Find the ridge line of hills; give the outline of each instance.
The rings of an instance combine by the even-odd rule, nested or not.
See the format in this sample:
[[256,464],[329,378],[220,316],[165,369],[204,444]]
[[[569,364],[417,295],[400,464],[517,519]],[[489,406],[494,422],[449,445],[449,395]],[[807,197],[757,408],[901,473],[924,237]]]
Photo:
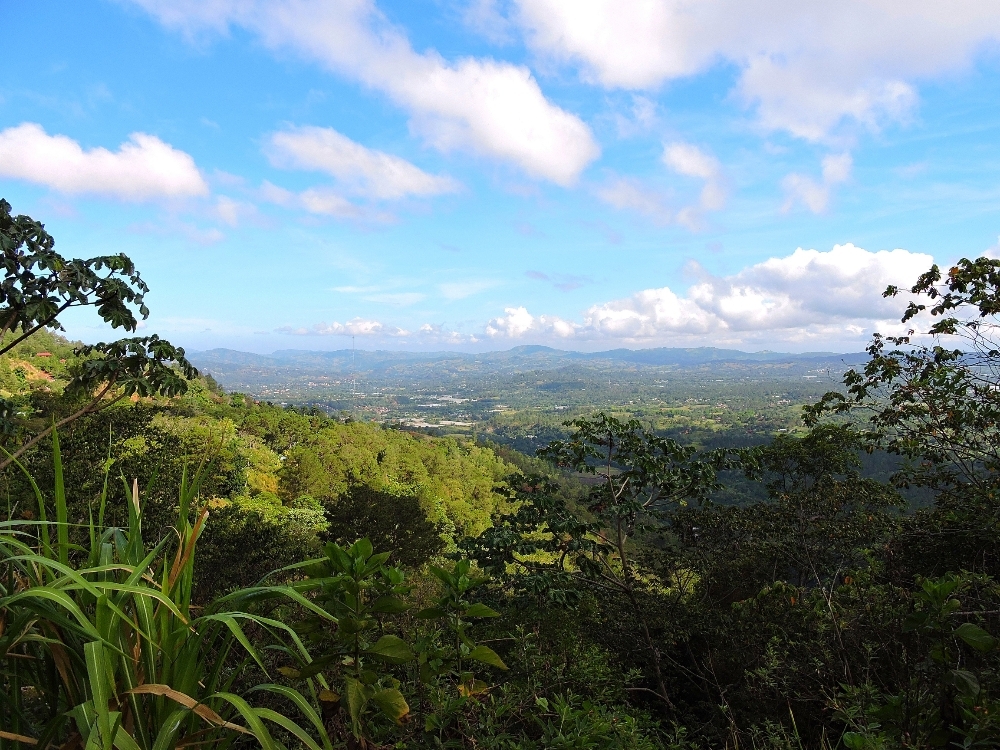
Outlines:
[[822,352],[789,353],[766,350],[751,352],[713,347],[678,348],[668,347],[635,350],[622,348],[597,352],[582,352],[562,350],[540,345],[523,345],[508,350],[477,353],[446,351],[419,352],[388,350],[356,350],[346,349],[323,351],[293,349],[277,350],[268,355],[219,348],[189,353],[189,357],[199,366],[209,368],[213,366],[246,367],[320,367],[335,370],[354,365],[358,370],[380,369],[387,366],[450,361],[459,361],[480,365],[503,367],[537,367],[543,369],[554,366],[593,362],[659,366],[695,366],[723,362],[769,363],[843,360],[846,364],[865,361],[868,355],[863,352],[840,353]]

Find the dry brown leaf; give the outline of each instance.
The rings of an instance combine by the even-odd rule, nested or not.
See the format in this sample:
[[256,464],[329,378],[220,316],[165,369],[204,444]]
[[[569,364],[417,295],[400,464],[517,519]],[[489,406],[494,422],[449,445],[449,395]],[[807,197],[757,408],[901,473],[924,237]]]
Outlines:
[[138,686],[127,692],[135,694],[151,694],[166,697],[191,710],[205,720],[220,727],[250,735],[254,734],[242,726],[224,720],[221,716],[209,707],[186,694],[162,684],[151,683]]

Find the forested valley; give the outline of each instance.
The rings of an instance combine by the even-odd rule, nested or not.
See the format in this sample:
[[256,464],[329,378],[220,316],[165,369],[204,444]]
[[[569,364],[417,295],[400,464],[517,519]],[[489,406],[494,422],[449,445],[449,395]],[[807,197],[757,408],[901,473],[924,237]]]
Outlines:
[[[137,336],[148,288],[124,255],[65,259],[41,224],[0,201],[0,243],[6,275],[0,291],[0,483],[6,507],[0,538],[0,748],[159,750],[184,747],[345,748],[629,748],[967,748],[1000,746],[1000,478],[1000,348],[994,336],[1000,305],[1000,262],[984,258],[926,272],[911,288],[885,291],[914,300],[903,318],[918,333],[873,340],[865,359],[825,393],[796,402],[795,429],[742,431],[744,442],[686,437],[626,408],[588,410],[579,402],[532,456],[490,434],[438,435],[228,391],[189,362],[185,352],[153,334]],[[60,336],[59,315],[81,307],[127,338],[86,346]],[[870,470],[879,455],[889,470]]]

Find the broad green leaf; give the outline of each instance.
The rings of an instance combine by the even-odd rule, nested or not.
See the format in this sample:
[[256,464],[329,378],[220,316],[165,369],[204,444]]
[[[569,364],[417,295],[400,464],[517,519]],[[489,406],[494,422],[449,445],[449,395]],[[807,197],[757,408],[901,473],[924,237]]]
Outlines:
[[388,560],[391,555],[392,554],[388,552],[371,555],[367,562],[365,572],[367,574],[372,572],[383,566]]
[[352,728],[356,736],[359,736],[361,731],[361,717],[365,707],[373,692],[370,688],[368,688],[358,681],[348,677],[345,681],[346,690],[345,693],[348,708],[348,712],[352,721]]
[[396,597],[387,595],[378,598],[371,606],[371,611],[383,614],[396,614],[406,611],[409,607],[405,602]]
[[488,647],[480,645],[476,647],[469,653],[468,658],[496,667],[503,670],[507,670],[508,668],[499,656],[493,650]]
[[382,637],[365,652],[370,656],[394,663],[400,664],[412,661],[415,657],[411,647],[403,640],[395,636],[390,635],[386,635]]
[[399,724],[403,723],[407,720],[409,712],[409,707],[401,693],[397,689],[390,688],[376,692],[371,699],[387,717]]
[[474,603],[464,611],[464,617],[477,617],[488,618],[499,617],[500,613],[485,605],[480,603]]
[[963,695],[969,698],[974,698],[980,693],[980,685],[974,674],[964,670],[952,670],[948,675],[948,681]]
[[125,729],[123,726],[119,725],[114,738],[114,747],[118,750],[141,750],[141,746],[136,741]]
[[443,569],[432,565],[430,569],[433,575],[443,582],[446,586],[455,587],[457,582],[455,576]]
[[975,624],[966,622],[961,624],[954,632],[954,635],[976,650],[984,652],[992,650],[996,645],[996,639],[984,630]]
[[419,611],[415,616],[418,619],[439,619],[447,616],[447,612],[439,607],[430,607]]
[[373,546],[370,540],[366,538],[362,538],[355,542],[350,549],[350,553],[367,561],[373,554]]

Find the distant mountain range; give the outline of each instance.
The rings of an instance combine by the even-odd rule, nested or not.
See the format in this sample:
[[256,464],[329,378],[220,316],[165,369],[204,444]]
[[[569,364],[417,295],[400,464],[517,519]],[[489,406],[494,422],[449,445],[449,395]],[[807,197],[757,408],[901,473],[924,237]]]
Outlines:
[[516,370],[544,370],[586,363],[606,366],[614,364],[649,366],[698,367],[706,364],[732,362],[757,363],[779,363],[840,362],[850,365],[866,361],[866,353],[807,352],[795,354],[770,351],[749,352],[711,347],[685,348],[619,349],[590,353],[567,351],[536,345],[525,345],[508,350],[473,354],[443,351],[433,352],[375,351],[342,349],[333,351],[279,350],[267,356],[221,348],[190,353],[189,357],[197,366],[212,372],[232,371],[247,368],[322,372],[330,375],[387,373],[415,366],[420,369],[428,365],[445,364],[462,369],[501,372]]
[[425,425],[431,414],[451,425],[490,421],[498,411],[527,408],[586,409],[617,405],[696,402],[737,398],[740,403],[791,404],[813,400],[840,383],[843,372],[868,361],[868,354],[821,352],[794,354],[769,351],[748,352],[710,347],[689,348],[621,349],[591,353],[565,351],[543,346],[520,346],[509,350],[483,353],[343,350],[331,351],[280,350],[267,355],[220,349],[190,353],[189,358],[203,372],[210,373],[224,388],[278,403],[320,405],[323,409],[363,414],[367,418],[406,420],[412,425]]

